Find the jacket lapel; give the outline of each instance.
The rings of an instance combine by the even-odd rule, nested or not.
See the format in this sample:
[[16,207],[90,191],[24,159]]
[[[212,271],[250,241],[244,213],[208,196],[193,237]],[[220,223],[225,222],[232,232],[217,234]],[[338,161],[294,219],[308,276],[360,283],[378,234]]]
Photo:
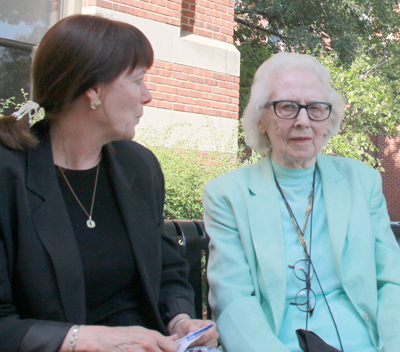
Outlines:
[[33,224],[39,237],[47,251],[53,264],[62,302],[67,322],[84,323],[86,314],[83,268],[69,216],[58,183],[52,156],[50,138],[48,134],[44,141],[35,149],[27,149],[27,181],[26,186],[33,194],[29,199]]
[[276,332],[282,323],[284,313],[286,286],[286,260],[282,230],[280,210],[277,191],[276,189],[270,157],[266,156],[261,160],[252,168],[248,184],[251,195],[249,199],[248,212],[251,234],[260,272],[265,283],[259,282],[260,289],[265,290],[269,300],[275,324]]
[[341,276],[341,257],[346,237],[349,219],[350,209],[350,190],[345,178],[340,173],[333,163],[331,158],[323,155],[318,155],[317,160],[318,169],[320,173],[323,193],[328,225],[330,239],[339,275]]
[[[151,221],[150,211],[147,202],[138,196],[134,189],[141,186],[137,184],[137,171],[127,163],[121,157],[117,159],[115,156],[116,151],[104,147],[104,155],[107,161],[110,165],[109,169],[118,204],[119,204],[122,216],[132,247],[140,278],[143,284],[145,297],[152,306],[147,312],[158,312],[158,305],[157,307],[158,298],[154,294],[159,291],[156,278],[161,267],[161,262],[156,263],[153,259],[158,256],[152,257],[152,262],[147,259],[146,253],[150,253],[157,249],[153,247],[157,242],[153,240],[152,236],[156,235],[155,230],[155,226]],[[158,325],[162,328],[164,328],[159,316],[157,316]]]

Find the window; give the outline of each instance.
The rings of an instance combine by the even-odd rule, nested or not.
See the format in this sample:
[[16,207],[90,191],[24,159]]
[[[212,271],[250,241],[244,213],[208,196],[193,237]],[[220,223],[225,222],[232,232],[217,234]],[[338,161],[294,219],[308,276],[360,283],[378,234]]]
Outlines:
[[[14,96],[17,103],[22,102],[23,98],[20,90],[23,88],[25,92],[30,93],[30,70],[32,62],[32,54],[34,46],[38,44],[46,32],[59,18],[59,0],[0,0],[0,99],[5,99]],[[6,115],[13,111],[4,111]]]

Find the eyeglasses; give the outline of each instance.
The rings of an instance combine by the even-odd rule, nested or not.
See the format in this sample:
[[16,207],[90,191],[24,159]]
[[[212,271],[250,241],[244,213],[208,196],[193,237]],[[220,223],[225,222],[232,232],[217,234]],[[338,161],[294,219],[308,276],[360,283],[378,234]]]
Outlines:
[[293,265],[289,265],[289,267],[294,269],[294,273],[297,278],[301,280],[306,282],[306,288],[302,289],[298,292],[296,296],[295,301],[290,303],[292,305],[296,305],[299,310],[310,313],[311,317],[316,304],[316,296],[314,292],[311,288],[311,280],[314,275],[314,269],[308,257],[297,262]]
[[307,112],[308,116],[311,120],[318,121],[323,121],[329,118],[332,110],[332,104],[323,102],[312,102],[305,105],[300,104],[296,102],[288,100],[281,100],[277,101],[269,102],[261,107],[265,109],[273,105],[275,114],[278,118],[285,119],[293,119],[297,117],[300,111],[303,107]]

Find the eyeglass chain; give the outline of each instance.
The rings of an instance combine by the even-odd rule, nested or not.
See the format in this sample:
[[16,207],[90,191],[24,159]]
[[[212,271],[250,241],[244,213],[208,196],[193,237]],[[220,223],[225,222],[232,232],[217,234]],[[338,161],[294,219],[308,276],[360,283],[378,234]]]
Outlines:
[[96,225],[95,221],[92,218],[92,216],[94,204],[96,192],[98,180],[99,170],[100,163],[98,163],[97,168],[95,181],[90,212],[91,213],[88,213],[77,196],[69,182],[64,173],[63,169],[59,166],[58,167],[62,175],[73,195],[82,209],[88,217],[88,219],[86,222],[88,228],[94,228]]
[[[315,183],[317,166],[315,163],[315,167],[313,175],[313,181],[312,188],[310,192],[308,205],[306,207],[306,213],[304,225],[302,231],[300,228],[292,210],[274,174],[275,183],[283,199],[292,221],[295,230],[298,234],[299,238],[298,238],[304,249],[306,254],[306,256],[310,263],[310,267],[314,265],[311,260],[312,230],[313,218],[314,196]],[[316,271],[314,267],[314,274],[318,283],[320,289],[323,296],[328,309],[333,321],[340,345],[342,352],[344,351],[337,325],[330,307]],[[304,234],[305,230],[310,215],[311,213],[310,228],[310,252],[308,253],[307,245],[304,238]],[[306,319],[306,330],[308,330],[308,322],[310,314],[311,313],[307,312]]]

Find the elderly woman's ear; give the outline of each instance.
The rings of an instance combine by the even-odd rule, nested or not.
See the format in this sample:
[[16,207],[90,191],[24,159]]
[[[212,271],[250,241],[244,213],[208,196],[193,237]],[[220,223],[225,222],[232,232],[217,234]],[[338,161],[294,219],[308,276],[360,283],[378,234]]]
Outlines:
[[260,119],[258,123],[258,128],[260,132],[260,133],[264,134],[268,132],[267,131],[266,125],[265,127],[262,121],[262,119]]

